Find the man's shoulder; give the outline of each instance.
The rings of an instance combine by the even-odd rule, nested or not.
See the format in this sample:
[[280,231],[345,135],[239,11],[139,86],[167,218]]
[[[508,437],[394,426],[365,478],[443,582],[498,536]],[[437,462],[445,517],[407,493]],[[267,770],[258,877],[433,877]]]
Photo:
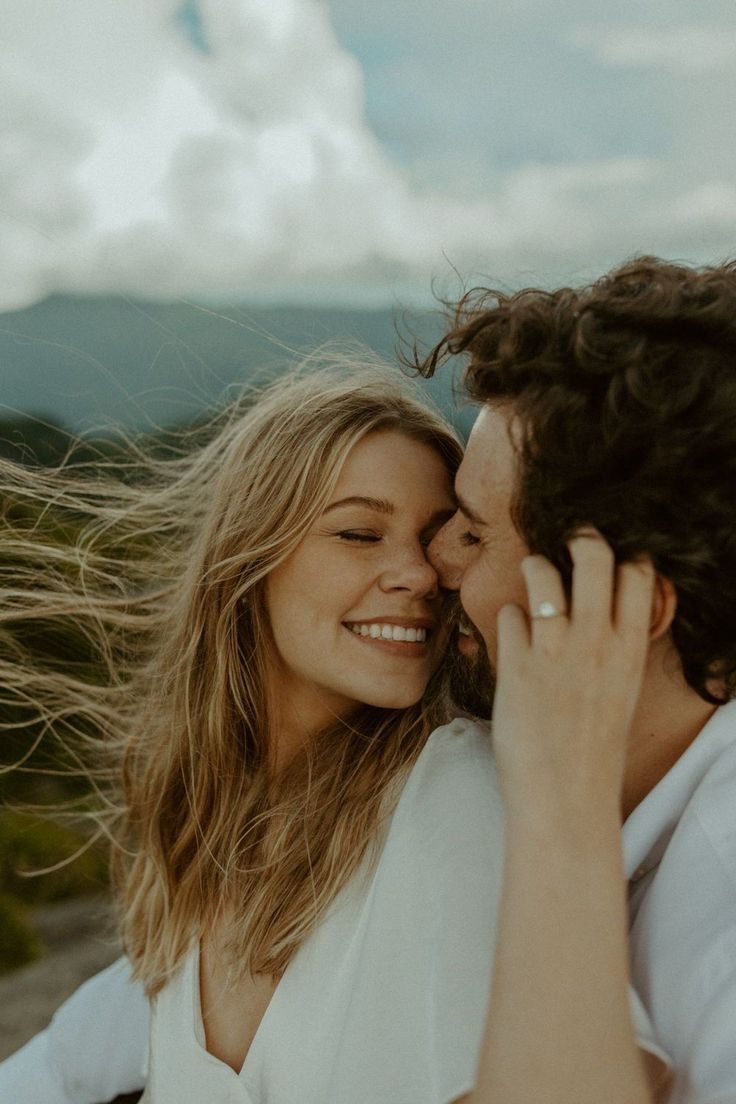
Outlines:
[[732,871],[736,884],[736,702],[730,702],[716,711],[692,743],[667,773],[634,811],[624,825],[624,843],[627,862],[630,872],[640,866],[653,869],[659,865],[658,880],[661,886],[663,872],[667,872],[667,880],[676,883],[683,878],[692,886],[712,863],[718,864],[720,880]]
[[712,978],[716,964],[735,959],[736,946],[736,703],[730,703],[709,723],[711,747],[707,767],[691,784],[691,789],[677,818],[663,838],[668,840],[642,902],[637,930],[648,941],[649,955],[678,962],[678,971]]
[[657,1034],[679,1070],[686,1071],[694,1099],[732,1099],[722,1094],[724,1084],[731,1093],[736,1077],[732,1037],[736,1003],[736,708],[731,704],[718,710],[691,748],[663,781],[655,802],[662,848],[655,847],[654,859],[659,859],[639,887],[633,890],[634,914],[631,932],[632,979],[650,1014]]
[[703,852],[711,852],[725,880],[730,883],[732,891],[736,894],[736,702],[732,702],[720,711],[723,730],[732,737],[723,745],[698,784],[684,812],[680,826],[680,835],[692,836],[694,845],[699,845]]

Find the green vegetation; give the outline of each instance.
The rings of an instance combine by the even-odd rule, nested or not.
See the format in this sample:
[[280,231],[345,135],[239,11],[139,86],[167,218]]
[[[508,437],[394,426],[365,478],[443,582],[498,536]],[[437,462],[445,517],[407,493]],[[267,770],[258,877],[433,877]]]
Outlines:
[[[0,884],[4,893],[13,899],[31,905],[51,902],[91,893],[99,893],[106,884],[106,862],[103,848],[94,846],[84,849],[84,840],[80,832],[55,822],[8,809],[0,810]],[[40,875],[32,874],[40,870],[49,871]]]
[[[29,920],[32,907],[101,891],[107,884],[107,847],[101,843],[90,844],[90,828],[69,826],[58,811],[65,806],[79,810],[85,807],[90,785],[74,764],[73,750],[63,751],[63,743],[43,736],[32,702],[24,702],[21,689],[4,685],[0,690],[0,764],[6,767],[23,759],[23,768],[0,772],[0,973],[31,961],[44,952]],[[79,628],[26,618],[6,624],[0,632],[0,656],[12,665],[15,656],[25,654],[45,670],[64,670],[92,683],[100,677],[99,662],[91,642]],[[60,427],[44,426],[30,419],[0,423],[0,455],[17,463],[40,462],[50,465],[59,463],[67,453],[72,438]],[[75,543],[80,520],[59,511],[46,511],[41,521],[38,508],[18,499],[0,498],[0,519],[5,540],[41,527],[56,547]],[[14,549],[0,537],[0,573],[14,570]],[[75,452],[76,458],[87,462],[102,455],[93,443]],[[69,717],[59,735],[73,745],[74,717]]]
[[14,897],[7,894],[0,894],[0,929],[2,936],[0,943],[0,973],[6,972],[18,966],[34,960],[43,953],[43,946],[29,927],[26,908]]
[[51,821],[4,809],[0,813],[0,929],[0,974],[34,960],[43,953],[43,946],[34,933],[29,917],[29,907],[100,892],[107,885],[107,863],[104,849],[97,845],[84,849],[84,838],[79,832]]
[[97,844],[85,847],[85,839],[81,832],[47,819],[6,808],[0,812],[0,973],[32,961],[43,952],[43,947],[34,934],[29,918],[30,907],[99,892],[107,886],[107,862],[105,848]]

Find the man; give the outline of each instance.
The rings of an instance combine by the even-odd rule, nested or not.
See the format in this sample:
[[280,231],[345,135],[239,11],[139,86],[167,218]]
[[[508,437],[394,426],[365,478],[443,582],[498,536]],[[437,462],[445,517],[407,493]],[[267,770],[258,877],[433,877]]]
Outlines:
[[[433,540],[429,554],[447,588],[458,589],[467,620],[460,642],[466,709],[483,708],[482,678],[501,677],[494,712],[494,745],[507,811],[507,860],[489,1023],[473,1101],[645,1104],[657,1098],[680,1104],[736,1103],[736,406],[736,265],[697,270],[642,257],[581,290],[473,293],[460,303],[453,327],[422,367],[430,375],[447,354],[468,354],[467,390],[481,407],[457,481],[458,512]],[[647,1084],[630,1027],[626,993],[628,968],[674,1070],[668,1091]]]

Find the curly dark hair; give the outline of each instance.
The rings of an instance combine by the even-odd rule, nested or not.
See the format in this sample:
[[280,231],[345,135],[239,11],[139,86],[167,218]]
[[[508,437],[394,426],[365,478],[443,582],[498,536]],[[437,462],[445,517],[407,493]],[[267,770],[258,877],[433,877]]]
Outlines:
[[514,522],[530,549],[552,559],[569,582],[570,562],[564,542],[582,525],[593,524],[609,541],[619,561],[645,552],[676,588],[678,603],[672,633],[688,683],[706,700],[717,704],[736,696],[736,262],[700,269],[640,256],[585,287],[555,290],[526,289],[513,294],[478,288],[465,295],[455,309],[452,327],[418,367],[428,377],[449,355],[469,355],[464,381],[472,399],[498,407],[509,406],[520,421],[521,431],[518,477],[512,510]]

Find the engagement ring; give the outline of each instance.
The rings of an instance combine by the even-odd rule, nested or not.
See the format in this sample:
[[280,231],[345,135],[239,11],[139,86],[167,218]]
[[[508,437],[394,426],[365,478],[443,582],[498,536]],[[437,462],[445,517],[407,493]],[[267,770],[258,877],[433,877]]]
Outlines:
[[564,610],[559,610],[551,601],[544,601],[538,605],[536,609],[531,615],[531,619],[548,619],[567,615]]

